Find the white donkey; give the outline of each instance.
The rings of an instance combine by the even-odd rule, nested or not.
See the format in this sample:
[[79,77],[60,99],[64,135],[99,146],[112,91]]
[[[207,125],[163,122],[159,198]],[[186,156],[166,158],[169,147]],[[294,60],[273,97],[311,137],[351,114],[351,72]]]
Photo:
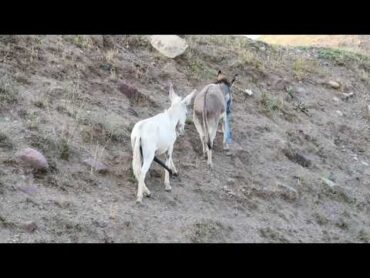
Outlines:
[[[171,190],[169,178],[169,174],[178,174],[172,159],[172,153],[177,136],[176,127],[180,135],[184,132],[184,128],[187,114],[187,107],[191,102],[196,90],[183,99],[174,92],[172,84],[170,84],[169,95],[171,106],[162,113],[147,119],[142,120],[135,124],[131,134],[131,142],[133,153],[133,157],[132,166],[134,174],[138,183],[137,202],[142,203],[143,193],[150,197],[150,192],[145,183],[145,176],[151,165],[153,160],[165,168],[165,178],[164,182],[166,192]],[[158,159],[157,156],[166,153],[166,162],[165,164]]]

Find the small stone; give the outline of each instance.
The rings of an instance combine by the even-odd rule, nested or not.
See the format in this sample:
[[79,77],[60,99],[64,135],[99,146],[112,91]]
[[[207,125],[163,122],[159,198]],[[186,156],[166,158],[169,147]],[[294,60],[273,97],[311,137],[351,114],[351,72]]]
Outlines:
[[17,155],[18,158],[24,163],[28,166],[29,166],[35,169],[47,169],[49,166],[47,161],[43,154],[36,150],[31,148],[26,148],[18,154]]
[[283,152],[288,159],[296,163],[297,163],[303,167],[311,167],[313,163],[312,162],[312,161],[302,154],[299,153],[291,150],[289,149],[283,149]]
[[235,184],[235,180],[230,178],[227,180],[227,184],[230,185],[234,185]]
[[104,172],[108,170],[108,166],[107,166],[103,163],[94,159],[90,158],[83,161],[83,162],[87,165],[93,168],[95,171],[100,172]]
[[338,82],[334,81],[329,81],[327,84],[333,88],[335,89],[339,89],[341,86]]
[[281,183],[277,183],[278,190],[280,194],[286,198],[291,199],[289,200],[294,200],[298,198],[299,196],[298,191],[294,188],[288,185]]
[[249,89],[245,89],[244,91],[248,96],[252,96],[253,95],[253,91]]
[[298,194],[297,190],[290,186],[286,185],[282,183],[281,183],[276,184],[280,187],[281,187],[296,194]]
[[335,97],[333,97],[333,99],[335,102],[339,102],[341,100],[339,98]]
[[32,185],[24,185],[19,187],[19,190],[29,195],[33,195],[32,196],[36,194],[38,190],[38,188],[36,186]]
[[370,166],[369,165],[367,162],[363,161],[361,161],[361,165],[362,164],[366,166]]
[[35,222],[31,221],[32,222],[28,222],[24,224],[23,225],[24,229],[28,232],[31,233],[35,231],[38,227]]
[[296,93],[301,94],[305,94],[306,92],[306,91],[303,87],[299,87],[296,89]]
[[139,92],[137,88],[123,82],[121,82],[118,87],[118,90],[125,95],[128,99],[136,101],[140,98],[141,94],[141,92]]
[[343,93],[342,96],[343,94],[343,99],[347,100],[349,98],[354,96],[354,93],[350,92],[352,93]]
[[339,116],[343,116],[344,115],[341,111],[337,110],[336,112]]
[[132,116],[138,117],[138,114],[133,108],[129,107],[128,110],[129,114],[134,115]]
[[332,188],[333,187],[336,185],[334,182],[324,177],[321,177],[321,180],[327,185]]
[[104,221],[102,221],[94,220],[93,223],[94,225],[100,228],[104,228],[108,226],[108,223]]

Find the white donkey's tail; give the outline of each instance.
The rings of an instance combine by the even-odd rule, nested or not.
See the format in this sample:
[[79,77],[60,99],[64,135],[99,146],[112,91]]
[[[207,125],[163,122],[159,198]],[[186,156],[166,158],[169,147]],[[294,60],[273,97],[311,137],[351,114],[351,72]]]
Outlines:
[[133,155],[132,166],[133,172],[137,180],[139,181],[140,174],[142,165],[142,157],[141,140],[140,136],[137,136],[135,139],[133,147]]

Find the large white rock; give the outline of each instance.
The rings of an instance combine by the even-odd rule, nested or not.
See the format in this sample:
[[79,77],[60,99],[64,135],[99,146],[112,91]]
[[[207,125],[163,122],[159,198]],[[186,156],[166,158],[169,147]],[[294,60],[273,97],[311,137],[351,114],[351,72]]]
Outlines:
[[175,35],[152,35],[151,38],[151,43],[153,47],[157,50],[163,55],[170,58],[174,58],[184,53],[188,46],[188,45],[185,40]]

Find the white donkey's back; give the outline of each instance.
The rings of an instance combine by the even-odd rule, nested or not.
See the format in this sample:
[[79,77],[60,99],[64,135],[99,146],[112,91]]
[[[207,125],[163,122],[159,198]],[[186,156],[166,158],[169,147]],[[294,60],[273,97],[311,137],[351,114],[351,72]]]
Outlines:
[[132,131],[131,136],[131,144],[133,149],[134,147],[136,137],[141,137],[142,146],[143,145],[147,148],[152,147],[156,149],[156,154],[160,155],[164,153],[170,145],[174,143],[176,139],[176,132],[172,131],[170,119],[167,114],[164,112],[153,117],[140,121],[136,123]]
[[[165,189],[169,191],[171,188],[169,181],[169,173],[178,173],[173,163],[172,158],[173,146],[177,137],[176,128],[180,129],[180,132],[183,132],[187,113],[187,107],[190,103],[192,98],[195,94],[195,90],[184,99],[176,95],[171,84],[169,95],[171,102],[171,107],[162,113],[150,118],[137,122],[134,127],[131,134],[131,142],[133,153],[133,158],[132,165],[134,174],[138,182],[137,202],[142,202],[143,193],[150,197],[150,192],[144,182],[146,174],[150,167],[153,159],[166,169],[165,172]],[[166,153],[166,164],[163,164],[156,156]]]

